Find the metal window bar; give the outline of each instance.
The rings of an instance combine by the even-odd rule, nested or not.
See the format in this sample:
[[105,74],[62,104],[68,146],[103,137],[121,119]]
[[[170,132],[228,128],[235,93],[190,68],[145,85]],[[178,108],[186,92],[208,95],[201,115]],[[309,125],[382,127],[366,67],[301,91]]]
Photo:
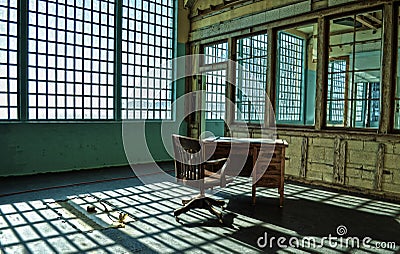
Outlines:
[[123,1],[122,6],[122,94],[121,99],[122,115],[122,119],[172,119],[172,68],[170,60],[173,58],[173,0],[164,0],[156,3],[153,1],[145,0],[143,1]]
[[17,0],[11,0],[9,1],[1,1],[0,4],[0,120],[18,120],[18,86],[17,81],[18,77],[17,68],[17,61],[18,50],[17,46],[18,34],[17,22],[18,18],[17,9]]
[[28,27],[29,31],[28,46],[28,119],[113,119],[114,98],[114,20],[115,6],[114,1],[103,0],[66,2],[61,0],[55,1],[34,0],[30,1]]
[[259,123],[263,121],[264,117],[265,105],[267,62],[267,33],[239,39],[237,42],[237,63],[238,63],[236,71],[236,119],[239,121],[254,122]]

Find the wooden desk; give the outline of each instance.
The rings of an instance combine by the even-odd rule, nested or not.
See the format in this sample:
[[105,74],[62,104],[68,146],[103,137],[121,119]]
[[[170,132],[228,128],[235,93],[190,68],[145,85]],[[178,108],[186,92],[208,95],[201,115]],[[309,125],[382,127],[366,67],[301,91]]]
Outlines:
[[283,207],[284,191],[285,150],[288,144],[285,140],[278,139],[274,140],[266,139],[221,137],[219,138],[210,138],[202,140],[204,146],[205,156],[211,157],[213,159],[225,157],[230,159],[230,167],[242,167],[237,170],[233,169],[234,175],[247,176],[252,176],[252,201],[254,205],[256,201],[256,187],[264,187],[277,188],[280,195],[280,206]]

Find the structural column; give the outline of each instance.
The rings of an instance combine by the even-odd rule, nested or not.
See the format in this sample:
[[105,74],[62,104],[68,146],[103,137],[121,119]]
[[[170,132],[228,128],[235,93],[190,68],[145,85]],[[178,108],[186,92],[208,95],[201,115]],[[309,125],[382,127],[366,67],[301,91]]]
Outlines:
[[329,22],[326,18],[320,17],[318,20],[317,53],[317,66],[316,89],[315,114],[315,129],[320,130],[324,128],[326,124],[326,96],[327,74],[327,70],[329,55],[328,45],[329,43]]
[[384,5],[383,16],[383,52],[382,57],[385,61],[382,61],[382,69],[381,92],[380,122],[379,133],[384,134],[390,132],[393,128],[394,119],[393,114],[396,77],[397,50],[397,38],[398,22],[397,7],[394,7],[392,3],[388,3]]

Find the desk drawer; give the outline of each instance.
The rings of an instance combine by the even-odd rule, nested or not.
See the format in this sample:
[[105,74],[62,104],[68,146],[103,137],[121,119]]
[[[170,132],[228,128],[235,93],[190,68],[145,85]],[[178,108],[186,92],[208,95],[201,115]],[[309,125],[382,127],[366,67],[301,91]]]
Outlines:
[[265,174],[255,183],[256,187],[271,187],[275,188],[280,186],[281,182],[281,178],[280,175],[265,175]]
[[270,161],[272,162],[265,162],[257,161],[256,166],[255,164],[257,174],[261,174],[262,173],[265,175],[280,175],[281,173],[281,165],[280,161],[278,162]]
[[267,161],[276,162],[280,163],[282,160],[282,155],[280,154],[272,153],[274,154],[268,153],[260,153],[258,157],[257,156],[257,161],[261,161],[262,162]]

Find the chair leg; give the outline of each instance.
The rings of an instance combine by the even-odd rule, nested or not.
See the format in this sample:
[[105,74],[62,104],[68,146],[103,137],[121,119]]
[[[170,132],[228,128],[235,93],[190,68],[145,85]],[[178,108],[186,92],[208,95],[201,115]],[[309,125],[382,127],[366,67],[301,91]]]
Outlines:
[[203,205],[203,200],[198,198],[195,198],[186,203],[183,207],[179,208],[174,211],[174,216],[175,216],[177,220],[177,218],[180,214],[188,212],[191,209],[197,208],[201,208]]
[[282,208],[283,207],[284,197],[284,192],[283,187],[279,189],[280,199],[280,207]]
[[206,200],[213,206],[223,207],[225,205],[225,201],[221,200],[219,200],[213,199],[209,197],[205,197],[205,201]]
[[207,205],[206,207],[209,212],[217,216],[220,223],[223,223],[222,218],[222,213],[215,209],[209,200],[205,200],[205,202]]
[[208,210],[211,213],[217,216],[219,221],[222,223],[222,213],[217,210],[212,206],[216,206],[221,207],[225,205],[225,202],[222,200],[215,200],[211,198],[202,196],[202,197],[193,198],[193,199],[186,203],[183,207],[179,208],[174,211],[174,216],[177,222],[179,220],[178,216],[189,211],[193,209],[199,208]]
[[255,205],[256,203],[256,187],[254,183],[252,186],[252,204]]
[[182,201],[182,205],[185,205],[191,201],[193,199],[183,199]]

